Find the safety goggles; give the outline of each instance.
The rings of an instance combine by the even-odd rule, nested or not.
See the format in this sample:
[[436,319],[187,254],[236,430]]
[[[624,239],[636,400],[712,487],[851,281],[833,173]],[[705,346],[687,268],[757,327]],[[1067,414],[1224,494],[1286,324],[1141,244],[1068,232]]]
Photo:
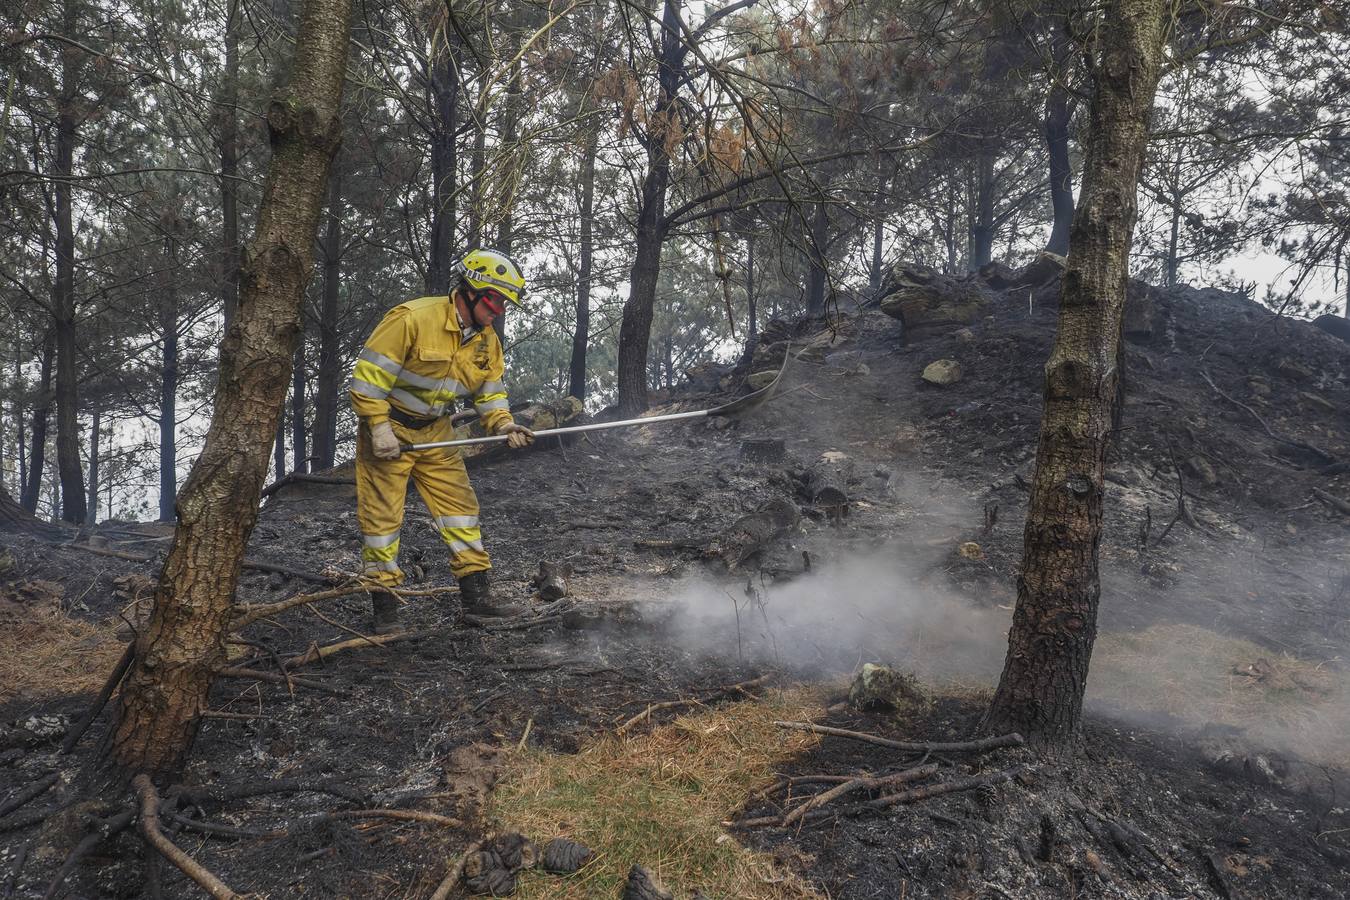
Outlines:
[[477,292],[477,299],[495,316],[499,316],[504,312],[507,302],[507,298],[498,291],[491,289],[485,289]]

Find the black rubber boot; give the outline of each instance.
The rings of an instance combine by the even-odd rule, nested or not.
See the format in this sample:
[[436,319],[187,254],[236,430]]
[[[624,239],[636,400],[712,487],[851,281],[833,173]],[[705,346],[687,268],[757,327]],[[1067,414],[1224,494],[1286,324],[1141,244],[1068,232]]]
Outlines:
[[528,611],[529,607],[524,604],[496,600],[492,596],[487,571],[479,571],[460,577],[458,581],[464,613],[471,616],[482,617],[507,617],[521,615]]
[[391,593],[384,591],[372,591],[371,595],[373,610],[373,632],[377,635],[389,634],[401,630],[399,618],[399,603],[397,598]]

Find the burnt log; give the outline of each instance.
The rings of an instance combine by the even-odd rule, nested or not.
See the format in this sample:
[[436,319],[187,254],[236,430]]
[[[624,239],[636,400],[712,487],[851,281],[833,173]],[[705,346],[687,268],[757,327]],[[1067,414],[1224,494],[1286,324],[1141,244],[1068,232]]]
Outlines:
[[541,561],[538,573],[533,577],[532,582],[537,589],[542,600],[551,602],[561,599],[568,595],[568,584],[567,579],[572,573],[572,568],[570,564]]
[[800,513],[795,504],[784,498],[775,498],[758,508],[755,512],[738,519],[723,532],[709,550],[709,555],[721,560],[729,570],[733,570],[774,541],[797,527],[800,522]]
[[846,511],[849,502],[848,485],[854,473],[854,464],[852,459],[839,451],[830,450],[822,454],[806,473],[806,495],[812,504],[819,508],[831,511]]

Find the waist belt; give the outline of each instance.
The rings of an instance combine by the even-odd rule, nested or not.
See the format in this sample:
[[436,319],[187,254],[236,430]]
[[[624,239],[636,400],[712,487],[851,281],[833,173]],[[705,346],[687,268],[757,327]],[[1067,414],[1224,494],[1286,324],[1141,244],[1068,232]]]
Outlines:
[[416,417],[402,411],[391,405],[388,412],[389,418],[408,428],[419,429],[426,427],[438,421],[440,417],[422,418]]

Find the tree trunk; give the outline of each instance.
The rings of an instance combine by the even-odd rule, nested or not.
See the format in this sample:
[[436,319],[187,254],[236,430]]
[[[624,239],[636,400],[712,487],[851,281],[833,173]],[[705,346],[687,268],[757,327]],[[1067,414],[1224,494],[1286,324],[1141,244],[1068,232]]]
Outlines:
[[1147,121],[1157,85],[1164,34],[1164,6],[1161,0],[1109,0],[1103,17],[1112,26],[1100,32],[1101,47],[1095,70],[1082,195],[1076,212],[1061,293],[1059,331],[1046,369],[1045,410],[1041,426],[1036,469],[1024,535],[1024,554],[1004,671],[983,727],[994,733],[1017,731],[1051,754],[1065,753],[1076,747],[1100,595],[1098,561],[1105,463],[1120,373],[1117,368],[1132,233],[1137,215],[1137,187],[1147,141]]
[[313,439],[313,450],[316,470],[324,470],[334,466],[336,451],[336,424],[342,379],[338,314],[342,245],[342,203],[340,175],[334,173],[329,182],[328,213],[322,249],[324,259],[321,307],[318,325],[319,335],[318,362]]
[[[499,152],[516,153],[515,145],[519,138],[519,123],[523,90],[521,62],[518,57],[521,44],[521,33],[517,28],[513,33],[513,43],[511,53],[513,58],[512,73],[508,88],[501,128],[501,148]],[[514,196],[505,198],[505,208],[501,211],[496,238],[496,248],[507,255],[512,255],[514,251]],[[508,309],[504,308],[502,313],[495,317],[492,322],[495,333],[505,342]]]
[[101,418],[101,407],[96,404],[92,410],[91,420],[87,507],[87,517],[84,524],[93,525],[97,523],[98,515],[98,498],[100,470],[99,462],[100,450]]
[[994,206],[995,181],[994,166],[994,151],[987,139],[981,141],[977,157],[973,195],[973,206],[969,213],[970,250],[967,265],[969,271],[975,271],[992,261],[992,249],[995,237]]
[[45,453],[48,433],[53,367],[55,356],[55,328],[49,328],[44,339],[41,355],[37,400],[32,412],[31,439],[27,476],[23,486],[20,501],[23,508],[31,514],[36,514],[45,466]]
[[1074,211],[1074,199],[1072,189],[1072,173],[1069,150],[1071,117],[1070,94],[1059,79],[1052,84],[1046,101],[1044,119],[1044,128],[1049,168],[1049,183],[1053,220],[1052,232],[1046,246],[1047,251],[1063,256],[1069,252],[1069,239]]
[[236,111],[238,103],[239,73],[239,40],[240,0],[229,0],[225,28],[225,67],[220,106],[216,112],[220,117],[219,151],[221,162],[222,240],[222,272],[221,287],[224,327],[228,331],[237,312],[239,268],[240,263],[238,201],[238,129]]
[[620,329],[617,366],[617,389],[619,413],[623,416],[635,416],[647,408],[647,363],[662,248],[666,234],[664,211],[671,167],[671,147],[678,124],[677,94],[684,56],[680,36],[680,0],[665,0],[661,38],[662,49],[658,59],[658,90],[645,138],[648,166],[642,185],[637,223],[634,259],[630,273],[630,295],[624,305]]
[[267,454],[279,419],[299,332],[305,284],[312,273],[313,252],[329,167],[341,135],[340,107],[351,22],[351,0],[306,0],[298,33],[290,86],[271,103],[267,117],[273,152],[254,239],[243,254],[239,315],[223,344],[212,420],[202,452],[178,498],[179,523],[158,584],[150,622],[137,638],[135,658],[122,689],[108,745],[113,770],[123,778],[139,771],[165,777],[178,771],[195,737],[215,672],[225,660],[225,642],[245,545],[256,521],[259,496],[267,471]]
[[308,472],[307,462],[308,454],[307,449],[306,408],[307,376],[304,353],[304,335],[302,330],[294,358],[291,400],[291,416],[292,448],[294,464],[293,472]]
[[[53,288],[53,312],[56,346],[57,461],[62,490],[61,518],[71,523],[83,523],[86,513],[84,478],[79,454],[78,405],[78,376],[76,362],[76,317],[74,287],[75,239],[73,230],[72,191],[73,158],[78,135],[78,112],[75,105],[80,66],[76,54],[66,53],[62,55],[62,93],[57,120],[54,181],[56,232],[56,276]],[[77,11],[73,0],[65,0],[65,34],[76,34]]]
[[747,235],[746,250],[747,254],[746,277],[747,313],[748,318],[747,329],[747,346],[752,346],[757,335],[758,328],[757,317],[757,299],[755,291],[754,268],[754,234]]
[[583,401],[586,395],[586,366],[589,337],[590,312],[589,308],[592,277],[594,198],[595,168],[598,142],[598,128],[588,128],[582,157],[579,261],[576,302],[576,320],[569,371],[569,394]]
[[159,324],[162,341],[161,376],[159,414],[159,521],[174,522],[177,485],[176,427],[176,400],[179,383],[179,315],[177,291],[177,241],[170,238],[169,245],[170,264],[166,284],[160,299]]
[[273,456],[272,465],[275,472],[275,480],[279,480],[287,474],[286,465],[285,440],[286,424],[285,396],[283,396],[283,407],[277,419],[274,439],[272,444]]
[[457,158],[456,149],[456,132],[458,125],[458,104],[459,84],[454,56],[455,45],[449,41],[443,57],[431,60],[431,81],[437,112],[437,126],[432,138],[431,158],[432,168],[432,213],[426,287],[428,294],[447,294],[450,287],[453,261],[451,256],[454,239],[456,211],[455,195]]
[[826,271],[827,261],[825,251],[828,223],[827,205],[823,199],[816,202],[807,240],[808,283],[806,312],[809,317],[823,316],[826,308]]

